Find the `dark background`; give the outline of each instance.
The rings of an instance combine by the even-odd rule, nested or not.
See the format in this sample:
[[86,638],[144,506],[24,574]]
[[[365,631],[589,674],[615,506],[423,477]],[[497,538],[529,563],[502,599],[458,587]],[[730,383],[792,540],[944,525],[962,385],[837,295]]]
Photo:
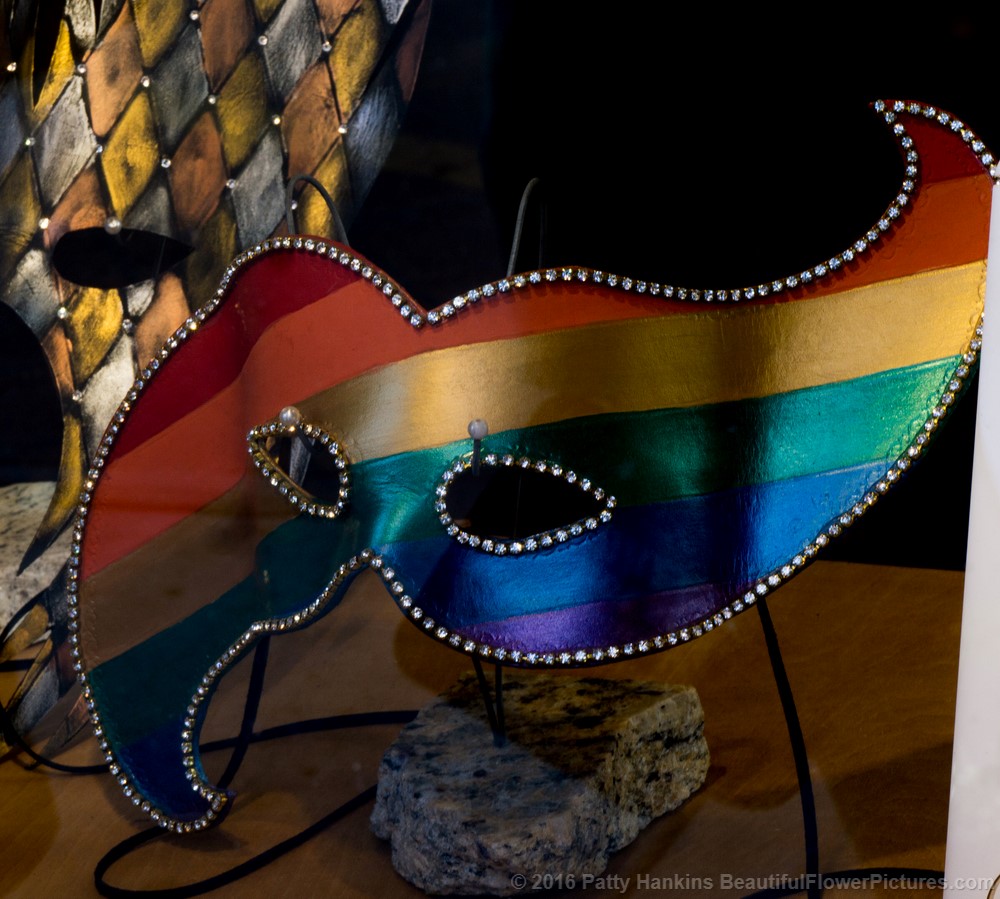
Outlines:
[[[868,104],[879,97],[923,100],[955,113],[977,131],[994,151],[1000,146],[1000,104],[987,88],[996,82],[996,45],[986,8],[942,7],[935,20],[847,5],[813,6],[806,17],[769,18],[757,9],[733,15],[710,3],[662,11],[659,4],[637,4],[436,0],[415,95],[393,154],[350,231],[351,243],[399,280],[427,307],[504,273],[520,191],[532,176],[544,178],[549,217],[544,259],[548,264],[580,264],[659,281],[716,287],[768,280],[800,270],[840,251],[871,225],[897,191],[902,172],[895,146]],[[833,546],[828,557],[941,567],[964,568],[975,395],[964,398],[931,452],[887,501]],[[0,306],[0,414],[10,439],[0,457],[19,477],[53,477],[58,456],[59,415],[53,392],[45,393],[44,359]],[[527,252],[522,267],[536,264]]]

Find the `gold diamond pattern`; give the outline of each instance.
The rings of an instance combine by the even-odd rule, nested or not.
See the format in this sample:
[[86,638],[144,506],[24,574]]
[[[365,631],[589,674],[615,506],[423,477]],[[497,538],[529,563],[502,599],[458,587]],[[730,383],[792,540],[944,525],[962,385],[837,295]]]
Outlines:
[[0,194],[3,198],[0,208],[0,233],[4,234],[0,245],[0,278],[6,279],[13,270],[18,258],[27,250],[37,229],[40,215],[40,204],[36,190],[32,158],[26,154],[19,159],[0,186]]
[[62,325],[58,321],[48,331],[42,340],[42,346],[50,362],[57,386],[64,405],[70,400],[74,388],[74,384],[69,355],[69,349]]
[[265,22],[269,21],[285,0],[253,0],[254,6],[260,21]]
[[123,217],[145,188],[159,163],[159,149],[155,134],[152,109],[146,91],[140,91],[134,98],[111,133],[102,155],[102,169],[113,209],[119,217]]
[[266,98],[266,82],[263,62],[257,53],[249,52],[239,63],[219,95],[216,107],[221,131],[224,157],[230,170],[235,170],[246,160],[256,145],[262,132],[268,125]]
[[66,332],[71,345],[70,360],[75,383],[83,384],[98,367],[120,335],[123,318],[122,301],[117,290],[105,290],[97,288],[76,288],[77,293],[65,322]]
[[82,429],[80,420],[75,414],[66,414],[63,418],[63,435],[60,460],[60,475],[52,501],[38,530],[39,534],[47,534],[56,532],[62,523],[63,512],[64,508],[74,508],[83,487],[83,476],[87,462],[82,443]]
[[[31,79],[26,80],[25,87],[28,93],[25,108],[30,110],[33,124],[40,122],[46,117],[74,72],[74,62],[69,31],[67,23],[63,20],[60,27],[56,45],[47,75],[38,99],[37,104],[32,104],[30,97]],[[30,54],[23,63],[28,66],[32,65]],[[33,50],[30,41],[28,47]]]
[[183,26],[188,12],[187,4],[162,0],[131,0],[143,63],[147,69],[152,69],[171,45]]
[[234,257],[238,251],[235,219],[227,204],[222,204],[202,228],[199,241],[194,250],[185,262],[184,279],[194,307],[202,305],[212,297],[228,261]]
[[360,101],[381,53],[384,42],[384,22],[376,0],[365,0],[346,19],[334,39],[329,61],[340,111],[344,118],[349,118]]

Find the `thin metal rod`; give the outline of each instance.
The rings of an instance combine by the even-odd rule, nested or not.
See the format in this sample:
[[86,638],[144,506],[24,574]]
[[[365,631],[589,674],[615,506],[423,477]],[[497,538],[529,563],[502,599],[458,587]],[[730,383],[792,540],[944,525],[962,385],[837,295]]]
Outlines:
[[500,739],[499,742],[495,742],[497,746],[501,746],[505,744],[506,740],[506,733],[505,718],[503,700],[503,665],[495,664],[494,692],[496,712],[497,728],[497,733]]
[[814,794],[809,767],[808,756],[794,698],[783,660],[775,629],[765,600],[761,597],[756,604],[764,635],[775,683],[780,699],[788,733],[797,775],[802,811],[805,848],[807,894],[810,899],[820,899],[822,892],[819,875],[818,829]]
[[[535,190],[541,183],[540,178],[532,178],[528,183],[523,191],[515,224],[515,228],[507,270],[507,278],[515,273],[521,245],[523,229],[529,202]],[[546,224],[546,209],[543,202],[540,212],[539,244],[538,265],[541,266],[542,253]]]
[[506,737],[502,721],[502,700],[499,717],[489,690],[489,686],[479,659],[473,655],[472,660],[477,677],[477,681],[485,707],[488,720],[494,739],[494,745],[498,747],[503,746],[506,741]]
[[293,191],[299,182],[305,182],[317,189],[326,203],[330,211],[333,225],[333,236],[336,241],[345,246],[349,246],[346,231],[335,202],[324,186],[314,177],[305,173],[300,173],[290,179],[286,188],[285,206],[287,227],[290,234],[297,234],[293,203]]

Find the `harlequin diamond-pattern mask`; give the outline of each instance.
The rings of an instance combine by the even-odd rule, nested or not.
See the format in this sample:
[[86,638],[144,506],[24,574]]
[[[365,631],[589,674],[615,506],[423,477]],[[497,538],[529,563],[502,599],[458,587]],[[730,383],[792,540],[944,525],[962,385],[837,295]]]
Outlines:
[[979,353],[993,160],[962,122],[919,104],[878,104],[904,155],[905,177],[884,216],[839,255],[773,282],[722,289],[681,288],[574,266],[541,270],[497,280],[433,308],[422,306],[388,275],[352,250],[315,237],[269,240],[236,258],[212,303],[177,330],[165,359],[144,372],[120,410],[85,486],[72,579],[78,657],[103,747],[127,790],[166,827],[189,831],[219,817],[232,799],[208,782],[197,751],[199,729],[218,678],[263,634],[299,628],[336,607],[357,572],[373,567],[406,620],[443,646],[505,665],[570,668],[635,657],[703,636],[784,583],[887,492],[924,452],[971,374]]
[[[329,188],[347,222],[359,207],[386,157],[412,91],[430,10],[430,0],[113,0],[52,3],[47,0],[17,0],[9,30],[11,55],[3,59],[7,41],[0,41],[0,299],[24,319],[45,350],[58,387],[64,422],[60,469],[55,495],[21,566],[34,562],[71,518],[107,423],[135,378],[197,306],[211,296],[226,265],[237,252],[281,230],[285,184],[292,175],[309,172]],[[30,728],[74,682],[64,638],[64,596],[56,588],[18,612],[17,646],[50,634],[8,708],[21,729]],[[304,196],[298,212],[304,227],[323,233],[331,230],[327,208],[317,195]]]
[[[60,480],[52,505],[26,558],[35,559],[71,516],[87,468],[111,416],[133,380],[166,339],[215,288],[226,264],[237,252],[276,232],[284,213],[284,185],[293,174],[311,173],[330,188],[346,221],[360,205],[385,158],[413,88],[430,6],[428,0],[211,0],[194,6],[185,0],[83,0],[38,13],[51,34],[16,26],[38,3],[18,2],[9,34],[14,41],[0,88],[0,298],[23,318],[44,346],[57,380],[65,419]],[[135,230],[165,236],[192,249],[173,271],[154,266],[138,282],[107,287],[101,270],[111,259],[97,259],[81,245],[82,278],[57,272],[51,261],[61,241],[66,249],[85,229],[104,229],[120,235]],[[298,214],[305,227],[322,233],[330,229],[326,206],[309,196]],[[121,255],[128,256],[129,246],[119,239]]]

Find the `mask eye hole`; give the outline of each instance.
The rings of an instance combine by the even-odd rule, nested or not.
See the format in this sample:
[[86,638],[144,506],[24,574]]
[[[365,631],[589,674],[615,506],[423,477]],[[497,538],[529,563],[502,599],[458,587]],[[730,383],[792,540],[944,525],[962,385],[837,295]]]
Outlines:
[[148,231],[123,228],[113,234],[100,227],[91,227],[68,232],[57,241],[52,253],[52,263],[62,277],[77,284],[104,289],[120,288],[157,277],[163,272],[172,268],[192,252],[193,248],[169,237]]
[[349,462],[339,442],[320,426],[302,420],[296,411],[293,415],[284,410],[279,418],[252,429],[247,436],[248,448],[255,468],[264,479],[300,511],[318,517],[337,518],[346,508],[350,492]]
[[498,555],[523,553],[548,548],[594,530],[611,519],[616,500],[603,490],[556,463],[488,454],[481,461],[478,472],[474,474],[470,459],[460,459],[445,472],[437,489],[436,512],[449,534],[461,544]]

